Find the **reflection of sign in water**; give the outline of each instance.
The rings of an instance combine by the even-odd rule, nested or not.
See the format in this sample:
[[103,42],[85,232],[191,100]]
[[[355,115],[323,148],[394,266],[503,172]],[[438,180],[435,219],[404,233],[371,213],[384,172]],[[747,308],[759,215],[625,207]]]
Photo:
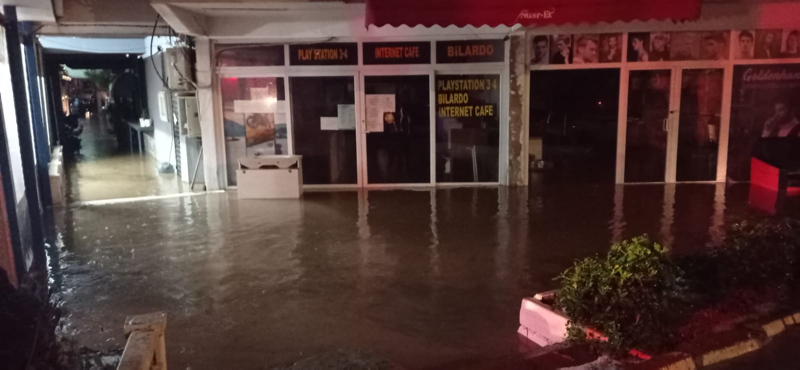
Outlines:
[[486,77],[475,77],[437,78],[437,117],[441,118],[474,117],[495,117],[497,114],[496,105],[486,101],[484,97],[479,97],[476,95],[482,95],[487,91],[498,91],[498,80],[497,76],[488,76]]

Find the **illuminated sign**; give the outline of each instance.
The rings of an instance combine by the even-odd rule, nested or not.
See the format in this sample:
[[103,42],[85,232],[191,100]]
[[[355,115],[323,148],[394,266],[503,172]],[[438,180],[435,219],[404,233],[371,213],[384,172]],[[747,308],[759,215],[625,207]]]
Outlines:
[[320,44],[290,45],[290,65],[358,65],[358,48],[357,43],[322,43]]
[[504,46],[505,44],[503,40],[470,40],[466,41],[436,41],[436,63],[472,63],[495,62],[504,62]]
[[431,61],[431,50],[429,42],[385,42],[381,43],[363,43],[364,65],[397,64],[429,64]]

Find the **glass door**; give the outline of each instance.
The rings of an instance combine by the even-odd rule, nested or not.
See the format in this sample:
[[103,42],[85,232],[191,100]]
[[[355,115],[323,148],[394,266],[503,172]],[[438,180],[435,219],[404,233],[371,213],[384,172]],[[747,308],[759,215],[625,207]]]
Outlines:
[[373,75],[364,77],[363,82],[364,99],[365,137],[366,155],[362,156],[366,162],[366,184],[431,184],[431,164],[430,75]]
[[713,69],[683,69],[681,81],[679,114],[678,121],[676,177],[676,181],[712,181],[716,179],[719,135],[721,120],[723,80],[724,72],[720,67]]
[[625,182],[660,182],[669,181],[668,152],[670,135],[673,95],[673,80],[674,72],[670,69],[658,70],[633,70],[629,72],[625,165]]
[[624,182],[665,182],[712,181],[716,180],[722,104],[724,70],[720,68],[684,67],[676,67],[668,69],[648,70],[633,70],[629,72]]
[[316,185],[358,185],[358,162],[357,155],[355,79],[353,75],[338,76],[289,77],[289,84],[295,153],[302,156],[303,180],[305,184]]

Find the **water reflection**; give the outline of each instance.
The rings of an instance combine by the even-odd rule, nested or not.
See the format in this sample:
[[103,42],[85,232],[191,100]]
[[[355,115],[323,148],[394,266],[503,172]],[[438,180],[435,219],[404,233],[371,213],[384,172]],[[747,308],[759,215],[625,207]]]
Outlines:
[[718,230],[726,223],[763,214],[748,207],[748,188],[719,185],[535,185],[529,188],[473,188],[428,190],[307,193],[303,201],[240,201],[231,193],[66,209],[57,214],[60,240],[52,272],[68,312],[66,329],[84,345],[96,348],[123,345],[122,323],[126,315],[162,310],[170,315],[168,347],[171,366],[199,368],[254,368],[284,364],[312,354],[338,348],[370,348],[408,367],[438,366],[456,361],[507,354],[517,351],[517,312],[520,298],[555,286],[554,277],[578,258],[606,252],[610,243],[646,232],[679,253],[692,252],[718,244],[724,236]]

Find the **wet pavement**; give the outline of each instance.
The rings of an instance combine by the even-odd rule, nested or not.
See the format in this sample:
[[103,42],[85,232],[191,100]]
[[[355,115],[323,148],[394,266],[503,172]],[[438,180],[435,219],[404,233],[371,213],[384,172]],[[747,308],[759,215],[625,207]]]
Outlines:
[[682,252],[699,251],[723,240],[719,228],[729,222],[764,215],[748,206],[748,186],[686,184],[620,186],[560,185],[525,188],[470,188],[409,191],[307,192],[303,200],[239,201],[233,192],[65,209],[57,212],[58,240],[51,256],[54,286],[67,310],[65,331],[81,344],[98,349],[124,346],[122,327],[125,316],[163,310],[168,313],[167,344],[169,367],[183,369],[258,369],[279,366],[341,350],[366,351],[408,368],[445,368],[519,354],[533,349],[516,335],[520,298],[555,287],[554,277],[579,258],[607,251],[610,242],[646,233]]
[[156,168],[158,164],[151,155],[138,155],[138,148],[133,148],[133,154],[129,148],[117,148],[116,138],[109,132],[109,124],[101,119],[81,119],[84,130],[81,136],[82,146],[81,155],[77,163],[67,165],[68,179],[68,199],[74,202],[79,202],[158,195],[176,194],[188,191],[189,186],[182,183],[176,174],[159,174]]

